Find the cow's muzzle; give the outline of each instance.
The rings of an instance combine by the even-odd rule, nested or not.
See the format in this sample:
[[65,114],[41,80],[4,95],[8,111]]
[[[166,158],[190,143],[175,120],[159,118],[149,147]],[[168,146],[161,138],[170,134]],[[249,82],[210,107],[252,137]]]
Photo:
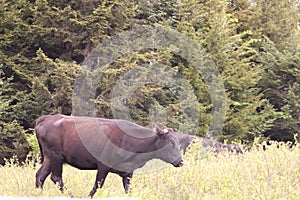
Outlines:
[[172,163],[173,166],[178,167],[182,167],[183,165],[183,160],[181,159],[179,160],[177,160]]

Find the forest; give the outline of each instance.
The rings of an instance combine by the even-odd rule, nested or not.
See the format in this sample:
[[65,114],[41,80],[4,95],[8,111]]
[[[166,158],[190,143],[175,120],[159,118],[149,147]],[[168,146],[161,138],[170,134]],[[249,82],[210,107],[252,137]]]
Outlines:
[[[59,113],[67,115],[82,115],[109,118],[124,118],[146,127],[153,122],[190,134],[207,137],[212,137],[219,141],[228,143],[235,142],[245,145],[250,145],[255,141],[266,141],[271,140],[296,142],[300,134],[300,0],[122,0],[64,0],[60,1],[48,0],[0,0],[0,87],[0,164],[4,164],[5,159],[16,155],[23,161],[31,151],[37,151],[34,133],[35,120],[41,115]],[[92,82],[89,89],[82,85]],[[92,111],[88,110],[89,105],[93,107]]]

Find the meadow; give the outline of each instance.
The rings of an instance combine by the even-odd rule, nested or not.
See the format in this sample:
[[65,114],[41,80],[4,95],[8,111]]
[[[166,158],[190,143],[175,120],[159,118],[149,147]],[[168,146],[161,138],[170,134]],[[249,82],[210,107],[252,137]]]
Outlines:
[[[217,155],[201,148],[196,144],[184,155],[185,165],[180,168],[176,168],[170,165],[165,165],[159,169],[152,169],[151,167],[159,165],[154,161],[150,163],[136,173],[135,173],[131,181],[131,186],[132,190],[129,194],[125,194],[123,188],[121,178],[114,174],[109,174],[102,189],[98,190],[93,198],[120,197],[127,199],[133,198],[138,199],[152,199],[156,200],[165,199],[192,200],[197,199],[202,200],[214,200],[223,199],[238,200],[245,199],[249,200],[266,199],[275,200],[279,199],[290,200],[300,200],[300,150],[299,146],[288,147],[285,143],[274,143],[265,150],[260,146],[255,147],[241,155],[232,154],[225,152]],[[71,196],[75,198],[83,198],[87,197],[93,185],[95,179],[96,171],[82,171],[65,165],[63,171],[63,179],[67,190],[63,195],[49,178],[45,181],[44,190],[35,189],[35,174],[40,164],[35,165],[31,160],[22,165],[14,164],[13,159],[4,166],[0,167],[0,196],[45,197],[50,197]]]

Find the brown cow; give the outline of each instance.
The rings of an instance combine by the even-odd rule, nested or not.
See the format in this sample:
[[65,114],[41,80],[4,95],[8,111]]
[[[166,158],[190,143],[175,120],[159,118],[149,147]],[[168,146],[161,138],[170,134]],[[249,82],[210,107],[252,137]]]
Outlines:
[[226,150],[229,152],[235,152],[239,154],[243,154],[243,150],[236,144],[232,145],[223,144],[219,142],[212,140],[208,138],[191,135],[182,133],[177,133],[176,131],[176,136],[179,141],[180,145],[180,149],[183,150],[184,155],[188,147],[192,142],[194,140],[199,140],[202,144],[203,147],[208,148],[213,148],[216,153],[220,153],[221,151],[225,149]]
[[77,168],[87,170],[98,170],[94,186],[90,193],[91,198],[94,195],[98,187],[102,187],[106,177],[109,172],[115,173],[123,178],[123,184],[126,194],[129,190],[130,180],[135,169],[142,167],[148,161],[155,158],[160,159],[177,167],[183,166],[183,161],[180,152],[178,139],[176,138],[173,130],[169,128],[160,129],[156,126],[152,129],[146,128],[135,124],[125,120],[119,120],[85,117],[79,117],[60,115],[45,115],[37,118],[35,129],[37,138],[43,158],[43,162],[41,167],[36,174],[36,187],[41,188],[47,176],[51,173],[51,180],[58,184],[62,192],[64,185],[62,179],[62,164],[66,163]]

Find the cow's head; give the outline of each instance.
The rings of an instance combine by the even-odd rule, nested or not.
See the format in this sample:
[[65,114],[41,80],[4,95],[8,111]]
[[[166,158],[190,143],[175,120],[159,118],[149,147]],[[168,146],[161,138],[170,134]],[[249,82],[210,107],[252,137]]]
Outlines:
[[180,144],[176,136],[174,131],[170,128],[166,128],[160,129],[158,126],[154,125],[153,128],[153,132],[157,134],[158,135],[157,139],[155,143],[155,147],[157,152],[157,157],[162,160],[166,162],[171,164],[176,167],[181,167],[183,164],[183,160],[180,154]]

